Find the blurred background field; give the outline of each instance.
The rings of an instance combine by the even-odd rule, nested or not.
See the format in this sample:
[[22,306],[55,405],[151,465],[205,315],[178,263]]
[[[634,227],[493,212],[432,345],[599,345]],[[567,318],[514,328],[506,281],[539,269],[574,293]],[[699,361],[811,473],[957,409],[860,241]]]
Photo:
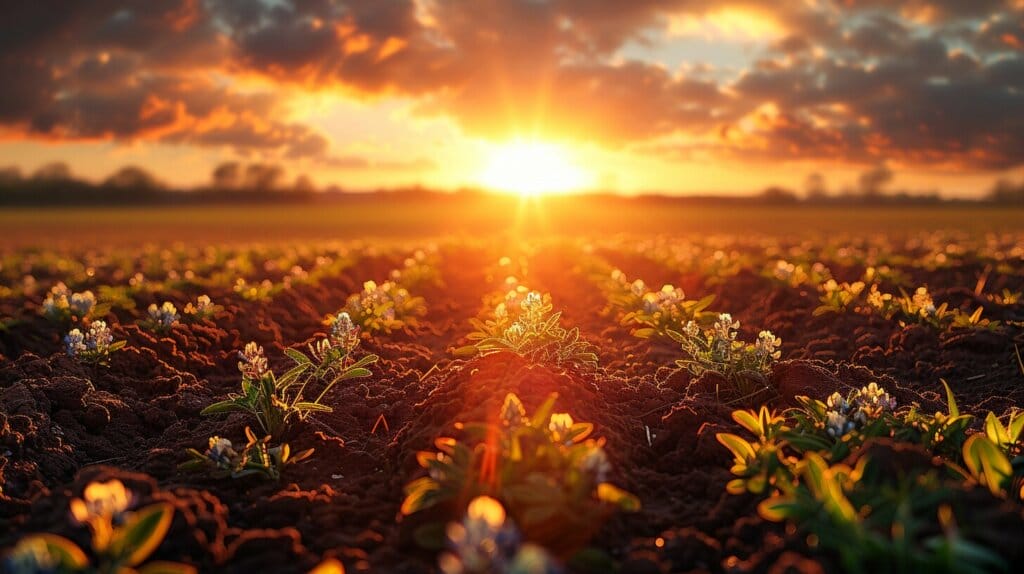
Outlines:
[[295,203],[46,207],[0,208],[0,228],[6,245],[133,245],[152,242],[228,243],[297,240],[417,238],[447,236],[487,237],[502,234],[604,236],[623,233],[632,235],[741,234],[751,233],[787,236],[846,234],[890,234],[899,236],[940,230],[972,233],[1024,231],[1024,208],[988,205],[769,205],[747,202],[691,202],[672,199],[570,196],[524,199],[484,194],[465,197],[389,197],[385,195],[359,196],[342,201]]

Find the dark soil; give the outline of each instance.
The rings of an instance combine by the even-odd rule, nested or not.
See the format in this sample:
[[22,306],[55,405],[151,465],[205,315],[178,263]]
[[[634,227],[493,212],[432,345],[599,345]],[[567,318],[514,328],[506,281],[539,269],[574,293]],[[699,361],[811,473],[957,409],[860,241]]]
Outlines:
[[[68,521],[68,504],[89,482],[117,477],[136,493],[138,504],[168,500],[176,510],[172,530],[154,558],[189,562],[206,572],[306,572],[325,557],[338,557],[350,572],[434,572],[436,555],[417,548],[410,534],[416,519],[399,516],[404,484],[421,474],[414,454],[454,431],[455,421],[485,421],[497,412],[506,393],[516,392],[530,411],[554,391],[559,396],[556,409],[593,423],[613,463],[615,483],[640,497],[643,511],[613,516],[590,541],[627,572],[822,572],[836,568],[826,557],[816,557],[798,537],[757,517],[755,497],[726,494],[731,455],[714,439],[717,431],[737,432],[731,409],[716,399],[713,380],[695,380],[670,368],[680,352],[670,341],[636,339],[607,307],[607,301],[574,262],[584,254],[575,244],[548,246],[532,252],[525,284],[550,294],[566,325],[576,326],[599,350],[602,369],[588,373],[555,369],[506,354],[454,361],[449,349],[460,344],[486,295],[495,291],[503,278],[487,275],[503,252],[453,242],[440,247],[437,266],[443,283],[419,288],[429,310],[417,328],[367,339],[362,351],[381,355],[372,378],[334,389],[326,401],[335,410],[294,426],[285,438],[294,450],[317,449],[311,461],[289,468],[280,483],[209,478],[177,469],[189,447],[202,449],[211,434],[242,441],[247,416],[202,417],[200,410],[238,388],[237,351],[249,340],[263,345],[274,367],[283,368],[282,348],[305,345],[324,332],[323,317],[338,310],[366,279],[382,280],[402,262],[405,250],[362,256],[337,274],[283,291],[267,302],[240,299],[230,285],[169,289],[137,296],[136,310],[115,309],[106,319],[128,347],[112,356],[109,366],[86,366],[64,355],[60,339],[68,329],[45,320],[37,310],[46,291],[0,299],[0,314],[21,320],[0,333],[0,544],[5,549],[30,532],[54,532],[85,544],[83,530]],[[877,380],[905,404],[917,402],[931,411],[943,405],[940,380],[948,381],[964,410],[1006,411],[1024,406],[1024,376],[1014,357],[1014,346],[1024,347],[1024,304],[996,306],[972,291],[983,266],[969,261],[941,269],[907,268],[915,284],[928,284],[937,299],[968,307],[985,306],[986,316],[1006,323],[999,330],[947,332],[856,314],[813,316],[817,292],[780,285],[747,268],[722,283],[632,251],[600,248],[593,254],[654,287],[668,282],[684,288],[691,299],[715,293],[714,308],[733,313],[746,337],[768,328],[783,339],[783,359],[773,377],[775,407],[791,406],[795,395],[818,396]],[[136,325],[149,302],[174,301],[180,308],[204,291],[225,308],[220,316],[156,335]],[[1013,272],[992,275],[988,292],[1024,289],[1024,267],[1017,261]],[[1007,529],[1021,525],[1020,508],[1009,512]],[[98,286],[108,279],[102,267],[93,279]],[[1022,551],[1002,544],[1007,557]]]

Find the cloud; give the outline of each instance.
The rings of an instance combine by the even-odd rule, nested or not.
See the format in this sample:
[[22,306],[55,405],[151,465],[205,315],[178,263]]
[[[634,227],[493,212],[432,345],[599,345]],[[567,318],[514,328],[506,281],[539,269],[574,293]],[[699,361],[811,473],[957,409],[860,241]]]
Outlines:
[[[450,116],[467,133],[493,138],[528,135],[661,150],[667,154],[784,160],[823,157],[870,166],[886,159],[899,164],[1000,169],[1024,164],[1024,72],[1024,6],[1002,0],[912,0],[898,4],[881,0],[828,0],[780,3],[773,0],[304,0],[151,0],[40,1],[14,4],[0,26],[0,123],[32,137],[161,141],[230,148],[242,153],[309,159],[351,170],[384,165],[335,153],[333,142],[311,125],[287,121],[287,94],[297,89],[336,90],[350,96],[409,98],[419,114]],[[669,42],[672,23],[716,21],[716,17],[743,27],[756,49],[735,75],[695,73],[704,63],[691,57],[684,69],[670,69],[661,61],[624,59],[621,49],[630,43]],[[257,93],[240,86],[254,76],[269,82],[270,89]],[[747,25],[759,19],[773,23],[770,35]]]

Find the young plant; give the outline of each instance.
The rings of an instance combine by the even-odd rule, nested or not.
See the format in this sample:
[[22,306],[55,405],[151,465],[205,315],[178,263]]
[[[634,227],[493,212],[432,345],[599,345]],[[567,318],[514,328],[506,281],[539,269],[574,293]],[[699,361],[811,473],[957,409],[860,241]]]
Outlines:
[[223,307],[213,303],[210,297],[204,294],[197,297],[196,303],[189,302],[184,309],[185,316],[191,321],[198,321],[212,318],[223,311]]
[[266,278],[262,282],[249,284],[244,278],[238,278],[235,282],[233,290],[245,300],[250,301],[268,302],[277,294],[284,290],[284,286],[280,284],[276,284]]
[[154,332],[163,334],[168,332],[178,323],[180,316],[174,304],[169,301],[165,301],[162,305],[150,304],[147,310],[147,318],[143,321],[143,325]]
[[84,320],[100,311],[105,311],[97,308],[97,301],[92,291],[88,290],[81,292],[73,292],[62,282],[57,282],[52,288],[43,302],[41,311],[44,316],[51,321],[61,323],[67,323],[74,319],[80,321]]
[[87,486],[81,499],[71,500],[71,515],[78,524],[86,525],[91,533],[91,548],[94,560],[90,559],[84,550],[70,540],[54,534],[34,534],[21,539],[4,561],[7,571],[17,574],[43,572],[105,574],[195,574],[196,568],[185,564],[161,561],[145,562],[166,537],[173,515],[173,507],[166,503],[156,503],[134,511],[129,511],[132,495],[119,480],[114,480],[104,483],[94,482]]
[[738,321],[734,321],[729,313],[722,313],[710,329],[703,330],[693,321],[688,322],[682,332],[670,331],[669,335],[680,344],[686,357],[675,361],[677,365],[697,377],[709,372],[718,374],[729,382],[730,388],[725,390],[737,398],[745,400],[751,397],[768,391],[768,381],[775,361],[780,358],[781,341],[769,331],[761,331],[756,342],[752,344],[737,340]]
[[985,329],[991,330],[999,327],[999,322],[982,318],[983,307],[978,307],[973,313],[966,313],[958,309],[950,309],[947,302],[936,306],[926,287],[918,287],[912,296],[902,289],[899,296],[881,292],[876,285],[873,285],[866,299],[868,311],[878,314],[888,320],[898,317],[902,320],[930,326],[941,330],[952,328]]
[[830,313],[843,313],[852,305],[858,301],[865,287],[865,283],[860,281],[852,283],[845,282],[839,283],[833,279],[829,279],[819,286],[821,293],[820,299],[821,305],[814,310],[813,315],[818,316]]
[[588,438],[594,428],[590,423],[576,423],[568,413],[552,413],[557,394],[552,394],[530,418],[517,396],[509,393],[495,422],[456,425],[465,435],[463,441],[452,438],[440,438],[435,441],[436,451],[419,452],[416,459],[428,474],[407,484],[402,513],[407,515],[440,506],[463,508],[476,496],[486,495],[501,501],[526,538],[546,546],[586,542],[585,538],[613,509],[634,510],[639,508],[639,499],[609,483],[611,466],[603,449],[604,441]]
[[810,266],[803,264],[796,264],[780,259],[763,271],[762,275],[784,285],[795,288],[807,285],[819,285],[833,278],[830,271],[824,264],[817,262]]
[[407,289],[391,281],[386,281],[378,285],[375,281],[366,281],[362,291],[349,297],[346,303],[345,310],[354,322],[367,332],[381,332],[388,333],[406,328],[415,328],[418,324],[418,318],[426,313],[426,307],[423,298],[411,296]]
[[597,369],[598,359],[594,347],[581,338],[578,328],[566,329],[558,325],[562,312],[554,312],[549,296],[532,291],[527,293],[516,306],[515,302],[518,292],[510,292],[506,303],[501,303],[496,307],[493,318],[483,322],[475,321],[478,330],[467,337],[476,343],[456,350],[458,356],[482,356],[499,352],[511,352],[539,363],[550,363],[556,366],[568,366],[580,369]]
[[310,457],[314,450],[310,449],[292,455],[289,445],[285,443],[272,447],[270,445],[271,436],[267,436],[258,440],[249,427],[245,427],[247,442],[240,452],[236,451],[230,440],[215,436],[210,438],[207,450],[203,452],[193,449],[187,449],[191,459],[179,465],[182,469],[198,471],[206,470],[213,476],[218,478],[229,477],[238,479],[254,475],[270,480],[278,480],[286,466],[300,462]]
[[[683,289],[665,284],[659,291],[645,291],[640,298],[621,319],[623,325],[636,324],[642,326],[633,331],[634,337],[649,338],[653,336],[669,336],[672,331],[679,332],[691,321],[701,325],[709,325],[717,315],[707,310],[716,298],[713,294],[698,300],[687,300]],[[636,281],[630,287],[630,295],[635,294]]]
[[117,351],[126,345],[126,341],[113,341],[113,335],[105,321],[97,320],[92,322],[85,333],[76,328],[71,330],[64,338],[67,355],[83,362],[104,365],[108,362],[110,353]]
[[736,478],[727,483],[727,491],[733,494],[748,492],[760,495],[765,494],[793,480],[792,469],[795,461],[782,450],[785,444],[780,436],[790,429],[785,424],[785,418],[762,406],[759,411],[736,410],[732,414],[733,420],[754,435],[756,440],[752,442],[735,434],[727,433],[718,433],[715,438],[734,455],[734,463],[730,470]]
[[[251,341],[239,355],[239,369],[242,374],[242,393],[230,395],[228,399],[209,406],[202,411],[204,415],[242,411],[252,414],[265,434],[279,437],[292,419],[304,420],[315,412],[332,412],[332,408],[321,402],[330,389],[342,381],[371,376],[371,371],[366,367],[379,360],[376,355],[367,355],[355,361],[350,355],[358,341],[356,327],[340,317],[336,323],[343,326],[332,330],[332,336],[310,346],[310,356],[294,349],[287,350],[286,354],[296,365],[278,379],[270,369],[262,348]],[[306,390],[311,384],[323,387],[313,400],[306,399]]]
[[[973,573],[1005,571],[1008,565],[999,555],[974,540],[987,525],[958,522],[956,510],[960,494],[946,484],[935,470],[891,474],[875,468],[868,456],[861,457],[853,467],[842,463],[830,464],[818,453],[808,452],[796,466],[798,484],[762,502],[759,508],[760,516],[771,521],[788,521],[805,533],[816,548],[836,554],[844,571],[857,573],[879,571]],[[960,512],[961,517],[971,518],[970,512]]]

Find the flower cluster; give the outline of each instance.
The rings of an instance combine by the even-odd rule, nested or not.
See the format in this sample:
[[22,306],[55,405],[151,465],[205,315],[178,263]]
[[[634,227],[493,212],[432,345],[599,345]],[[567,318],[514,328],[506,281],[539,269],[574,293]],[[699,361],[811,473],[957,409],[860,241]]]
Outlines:
[[305,460],[313,454],[313,448],[293,455],[287,442],[276,446],[270,446],[271,437],[257,438],[250,428],[246,426],[245,431],[247,443],[236,450],[234,444],[228,439],[217,436],[209,437],[207,450],[203,453],[195,449],[187,449],[190,459],[178,467],[192,471],[204,470],[218,478],[228,477],[239,478],[256,475],[266,479],[278,480],[285,467]]
[[686,357],[677,361],[677,365],[688,370],[696,378],[707,372],[717,373],[733,384],[742,398],[764,391],[775,361],[781,358],[781,340],[770,331],[762,330],[753,345],[737,339],[740,324],[728,313],[721,313],[709,328],[703,329],[693,320],[687,322],[681,332],[670,331],[670,336],[680,344]]
[[77,328],[71,330],[64,338],[65,348],[68,356],[82,360],[103,362],[112,352],[124,347],[125,341],[114,342],[112,333],[105,321],[98,320],[93,322],[85,332]]
[[154,330],[160,332],[166,332],[177,323],[180,318],[176,307],[169,301],[165,301],[162,305],[150,304],[147,310],[148,318],[148,326]]
[[239,360],[238,367],[244,378],[250,380],[258,380],[268,373],[268,361],[265,355],[262,347],[253,342],[249,342],[245,346],[243,350],[238,353]]
[[809,267],[802,264],[795,264],[779,258],[775,264],[767,269],[764,275],[770,278],[795,288],[804,285],[816,285],[831,279],[831,274],[829,270],[824,264],[817,262]]
[[215,304],[208,295],[203,294],[198,296],[195,303],[190,302],[185,305],[184,314],[194,320],[199,320],[212,317],[218,313],[223,309],[220,305]]
[[643,310],[648,313],[664,312],[668,312],[687,299],[683,290],[672,285],[666,284],[659,291],[653,292],[648,292],[643,295]]
[[[461,439],[442,437],[435,441],[436,451],[417,452],[417,461],[427,474],[406,485],[406,498],[402,505],[402,513],[407,515],[433,508],[443,512],[453,502],[471,500],[482,494],[493,496],[496,501],[478,503],[486,506],[486,516],[471,508],[474,526],[481,528],[489,526],[475,519],[494,518],[486,532],[466,527],[467,533],[457,528],[453,556],[447,559],[453,566],[461,563],[463,570],[443,570],[447,572],[506,572],[494,560],[504,555],[492,552],[478,553],[477,541],[494,539],[493,535],[504,521],[503,504],[526,538],[550,549],[585,543],[586,531],[608,517],[611,509],[637,510],[640,504],[637,498],[608,482],[613,470],[602,439],[590,438],[593,424],[575,421],[570,413],[552,413],[557,396],[553,394],[529,416],[519,398],[510,392],[505,398],[499,413],[488,422],[472,422],[459,425],[464,435]],[[474,532],[491,536],[472,537]]]
[[681,331],[689,320],[705,325],[714,315],[706,310],[714,300],[714,295],[710,295],[698,300],[688,300],[683,289],[670,284],[665,284],[658,290],[649,290],[644,281],[639,279],[630,282],[620,269],[612,269],[609,280],[605,274],[596,275],[603,278],[600,283],[608,298],[610,309],[615,310],[622,314],[621,321],[623,325],[636,325],[632,335],[642,338],[657,336],[668,337],[670,331]]
[[466,338],[475,343],[455,350],[457,356],[472,356],[504,351],[509,351],[537,362],[545,362],[560,366],[570,366],[582,369],[596,368],[598,359],[593,346],[581,338],[578,328],[566,329],[558,323],[562,313],[553,311],[550,295],[518,288],[507,293],[504,302],[498,304],[494,311],[494,318],[483,320],[476,319],[470,320],[477,329]]
[[885,390],[872,381],[869,385],[853,391],[845,399],[840,393],[836,392],[829,396],[826,402],[827,410],[826,432],[834,438],[839,438],[855,429],[862,428],[872,421],[877,419],[887,412],[893,412],[896,407],[896,400],[889,395]]
[[335,345],[343,349],[349,354],[359,345],[359,328],[352,320],[348,312],[342,311],[337,316],[330,318],[331,329],[329,337],[330,341]]
[[858,281],[851,283],[847,282],[839,283],[833,279],[829,279],[819,286],[821,293],[820,299],[821,305],[815,309],[814,314],[816,316],[832,312],[844,312],[859,299],[866,286],[864,282]]
[[513,524],[507,520],[506,513],[500,502],[488,496],[479,496],[470,502],[464,519],[460,522],[452,522],[445,528],[450,551],[439,556],[439,568],[443,574],[508,574],[516,572],[528,572],[536,574],[554,573],[558,571],[554,562],[543,548],[532,544],[521,544],[521,536]]
[[369,332],[382,331],[388,333],[392,331],[416,324],[416,317],[424,314],[426,310],[422,297],[413,297],[406,288],[393,281],[385,281],[379,284],[371,280],[364,283],[362,291],[349,297],[345,309],[353,322]]
[[96,298],[92,291],[88,290],[81,292],[72,292],[63,282],[59,282],[53,286],[42,304],[42,314],[53,321],[66,320],[72,317],[83,319],[89,316],[96,309]]

